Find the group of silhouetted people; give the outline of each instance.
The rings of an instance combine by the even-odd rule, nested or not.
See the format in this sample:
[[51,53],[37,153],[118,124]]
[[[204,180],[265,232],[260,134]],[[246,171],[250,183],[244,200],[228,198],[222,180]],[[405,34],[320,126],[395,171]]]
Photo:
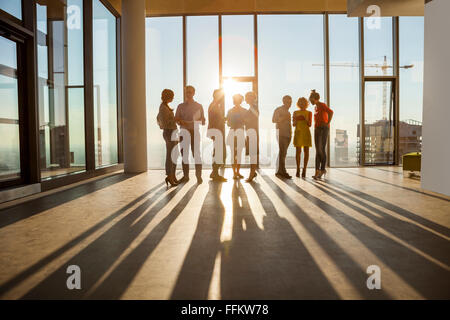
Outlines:
[[[250,158],[250,173],[246,181],[251,182],[257,175],[256,171],[258,163],[259,150],[258,145],[258,133],[259,113],[256,94],[249,91],[245,96],[245,101],[248,105],[249,109],[243,108],[244,96],[236,93],[233,97],[233,106],[225,116],[224,97],[223,89],[216,89],[213,94],[213,100],[208,109],[208,125],[207,136],[213,140],[213,160],[210,178],[221,183],[228,180],[219,174],[219,170],[225,164],[226,145],[230,146],[232,157],[233,180],[244,178],[240,173],[243,149]],[[185,101],[178,105],[175,113],[169,105],[174,99],[174,92],[169,89],[163,89],[161,96],[162,102],[160,106],[157,121],[163,131],[163,135],[166,145],[166,159],[165,164],[166,176],[166,184],[172,186],[189,181],[189,148],[194,159],[197,182],[202,184],[202,163],[200,147],[201,138],[199,126],[206,123],[203,106],[194,100],[195,90],[194,86],[186,86],[185,91]],[[287,172],[285,162],[288,148],[292,138],[292,127],[295,127],[293,143],[296,149],[296,163],[297,167],[296,176],[300,178],[300,163],[302,148],[304,152],[304,162],[301,176],[305,179],[309,156],[309,148],[313,146],[310,130],[313,121],[312,112],[307,110],[309,103],[315,105],[314,116],[314,139],[316,150],[316,170],[313,179],[320,179],[326,172],[326,146],[328,138],[330,122],[333,116],[333,111],[324,103],[320,101],[320,95],[313,89],[308,100],[302,96],[297,102],[298,110],[293,113],[292,118],[289,110],[292,104],[292,98],[287,95],[282,98],[283,105],[275,109],[272,120],[276,125],[279,148],[277,176],[281,178],[292,178]],[[176,177],[176,164],[179,154],[179,143],[181,147],[183,176],[179,181]],[[226,124],[230,129],[225,139],[225,128]]]

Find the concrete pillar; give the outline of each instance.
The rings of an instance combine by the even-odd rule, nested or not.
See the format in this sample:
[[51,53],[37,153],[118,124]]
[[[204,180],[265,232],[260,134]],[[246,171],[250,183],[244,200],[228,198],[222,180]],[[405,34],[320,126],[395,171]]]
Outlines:
[[146,119],[145,50],[145,0],[127,0],[122,2],[122,71],[123,117],[124,171],[127,173],[140,173],[147,171],[147,140]]

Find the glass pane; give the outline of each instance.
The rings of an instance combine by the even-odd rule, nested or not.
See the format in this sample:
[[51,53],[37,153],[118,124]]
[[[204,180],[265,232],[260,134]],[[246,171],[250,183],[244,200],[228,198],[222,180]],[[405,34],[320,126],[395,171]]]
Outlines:
[[186,30],[187,46],[187,83],[196,87],[195,100],[204,106],[205,112],[212,100],[212,95],[214,90],[219,88],[219,60],[218,27],[218,16],[196,16],[194,17],[187,17],[187,26]]
[[223,76],[254,76],[254,15],[226,15],[222,17],[223,59]]
[[378,18],[364,18],[364,51],[365,75],[371,76],[372,75],[393,75],[393,49],[392,26],[392,17],[380,17]]
[[0,0],[0,9],[8,13],[21,20],[22,20],[22,0]]
[[[274,109],[282,105],[282,96],[291,94],[293,101],[291,113],[297,109],[295,105],[299,97],[309,97],[310,92],[313,88],[324,97],[324,76],[323,15],[260,15],[258,19],[258,43],[259,89],[260,127],[260,166],[275,166],[275,161],[278,150],[275,133],[275,125],[271,122]],[[286,162],[286,166],[295,167],[295,150],[291,143]],[[315,162],[315,152],[313,147],[310,151],[309,167],[313,167]],[[308,110],[313,111],[311,105]]]
[[422,121],[423,99],[423,70],[424,48],[424,17],[400,17],[399,35],[400,77],[400,116],[399,139],[399,149],[400,161],[402,161],[402,155],[412,152],[420,152],[422,144]]
[[93,48],[94,56],[93,60],[94,76],[94,119],[95,141],[95,159],[96,167],[114,164],[118,162],[117,116],[117,108],[116,47],[116,19],[114,15],[107,10],[99,0],[93,1]]
[[84,116],[83,44],[82,11],[83,0],[66,0],[68,1],[49,2],[44,5],[37,4],[38,56],[38,76],[39,120],[41,177],[46,178],[66,174],[85,169]]
[[389,81],[379,81],[375,82],[366,82],[365,87],[365,164],[389,164],[393,163],[394,140],[393,111],[393,100],[392,83]]
[[183,40],[182,17],[162,17],[160,18],[146,18],[146,70],[147,110],[148,158],[149,168],[160,168],[164,167],[165,155],[165,146],[162,133],[156,122],[156,118],[161,101],[161,91],[166,88],[173,90],[175,94],[171,107],[174,109],[183,101]]
[[0,52],[0,99],[1,103],[0,112],[0,181],[16,179],[20,177],[20,151],[19,128],[18,96],[17,65],[17,52],[16,43],[0,36],[0,46],[2,49]]
[[358,18],[349,18],[345,15],[329,15],[329,47],[330,69],[330,106],[334,111],[333,119],[330,130],[330,164],[337,167],[354,166],[358,166],[357,143],[357,127],[359,123],[359,41]]

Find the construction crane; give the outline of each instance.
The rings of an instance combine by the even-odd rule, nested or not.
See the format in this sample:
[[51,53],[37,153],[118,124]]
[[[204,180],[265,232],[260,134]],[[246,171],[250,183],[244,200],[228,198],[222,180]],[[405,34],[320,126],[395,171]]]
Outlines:
[[[389,65],[388,65],[386,56],[384,56],[384,60],[382,64],[364,64],[365,68],[372,68],[381,69],[382,72],[384,76],[388,75],[388,69],[393,68],[393,66]],[[387,120],[387,95],[388,97],[387,90],[387,82],[384,82],[383,87],[383,120]],[[359,64],[355,63],[332,63],[334,64],[330,64],[330,66],[337,67],[359,67]],[[404,69],[409,69],[414,67],[413,63],[410,65],[406,65],[398,67]],[[313,64],[313,66],[325,66],[322,64]]]

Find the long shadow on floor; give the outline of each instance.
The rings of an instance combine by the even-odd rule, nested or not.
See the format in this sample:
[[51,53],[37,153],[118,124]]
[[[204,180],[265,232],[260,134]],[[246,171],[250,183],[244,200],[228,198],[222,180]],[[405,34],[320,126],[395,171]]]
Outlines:
[[[284,183],[321,209],[346,230],[354,236],[396,274],[425,298],[432,299],[448,299],[450,296],[450,272],[446,269],[425,258],[409,248],[369,227],[337,208],[329,204],[325,201],[307,192],[290,180],[288,181],[284,180]],[[266,175],[262,176],[278,194],[285,194],[285,192]]]
[[221,200],[222,184],[211,181],[209,184],[209,190],[205,198],[200,212],[196,229],[175,285],[171,295],[171,299],[208,299],[208,291],[213,273],[216,257],[221,248],[221,243],[220,239],[225,215],[225,208]]
[[426,193],[416,189],[403,186],[388,182],[378,179],[370,177],[357,173],[349,171],[349,169],[342,169],[336,168],[333,170],[336,170],[349,174],[357,176],[374,181],[388,185],[405,190],[411,191],[425,196],[434,198],[449,202],[450,202],[450,200],[446,197],[428,193]]
[[123,295],[138,272],[166,234],[172,224],[178,217],[192,198],[198,186],[194,184],[181,199],[165,218],[161,220],[139,244],[131,253],[127,255],[113,271],[101,284],[95,291],[88,295],[88,299],[118,299]]
[[[350,195],[339,190],[339,188],[333,187],[326,183],[318,182],[309,182],[321,191],[329,196],[370,219],[381,228],[387,231],[415,248],[420,250],[435,259],[448,266],[450,265],[450,241],[421,227],[407,221],[399,219],[379,209],[360,200],[360,198]],[[352,190],[339,183],[332,183],[335,185],[342,185],[341,190]],[[359,207],[350,202],[346,198],[353,201],[364,207],[364,208]],[[372,214],[371,212],[375,213],[376,215]]]
[[[363,299],[386,299],[391,298],[383,292],[368,290],[366,286],[367,274],[355,260],[341,247],[296,203],[284,193],[277,193],[277,194],[293,215],[301,222],[303,226],[327,255],[331,258],[344,277],[348,281]],[[271,223],[274,220],[270,217],[278,217],[277,211],[273,204],[258,184],[252,184],[258,196],[266,214],[264,225]],[[326,265],[321,267],[326,269]],[[275,228],[269,228],[270,231]],[[272,189],[275,186],[271,185]],[[294,250],[292,253],[295,254]]]
[[442,234],[446,237],[450,237],[450,229],[444,226],[429,220],[412,212],[393,204],[376,197],[333,180],[327,179],[326,182],[330,185],[343,190],[355,196],[360,198],[391,211],[392,211],[421,225],[433,230],[438,233]]
[[232,237],[230,242],[224,244],[221,259],[221,299],[339,299],[338,295],[323,272],[288,221],[277,214],[273,204],[261,189],[258,197],[262,197],[266,215],[263,220],[263,229],[259,229],[250,206],[248,197],[242,185],[238,181],[233,187],[233,218]]
[[[121,219],[95,240],[33,288],[21,298],[28,299],[79,299],[83,298],[113,265],[122,254],[141,233],[152,220],[185,186],[166,191],[164,187],[142,203],[135,209]],[[68,290],[66,286],[66,281],[68,277],[66,270],[69,265],[76,265],[80,267],[82,275],[81,290]],[[161,195],[162,197],[159,201],[155,202]]]
[[0,210],[0,228],[4,227],[19,221],[30,217],[68,202],[105,188],[106,188],[114,184],[122,182],[136,175],[120,173],[110,176],[91,182],[90,182],[43,197],[31,200],[6,209]]
[[[220,198],[220,188],[211,184],[210,191],[204,203],[200,214],[197,228],[171,296],[172,299],[208,299],[208,293],[213,275],[216,258],[220,252],[220,283],[214,290],[218,290],[222,299],[280,299],[325,298],[335,299],[339,297],[289,223],[277,215],[269,199],[264,200],[267,216],[264,220],[264,231],[259,228],[249,204],[248,198],[242,185],[237,180],[233,186],[231,198],[232,204],[232,212],[226,212]],[[225,234],[229,234],[230,239],[221,243],[221,234],[223,227]],[[232,225],[223,226],[225,215],[233,215],[225,220],[232,219]]]
[[[129,203],[113,213],[84,232],[59,248],[46,256],[0,286],[0,297],[8,291],[21,283],[53,261],[69,250],[75,247],[85,239],[121,215],[135,205],[157,190],[162,187],[163,183],[160,183],[144,193]],[[159,191],[158,195],[162,194]]]

